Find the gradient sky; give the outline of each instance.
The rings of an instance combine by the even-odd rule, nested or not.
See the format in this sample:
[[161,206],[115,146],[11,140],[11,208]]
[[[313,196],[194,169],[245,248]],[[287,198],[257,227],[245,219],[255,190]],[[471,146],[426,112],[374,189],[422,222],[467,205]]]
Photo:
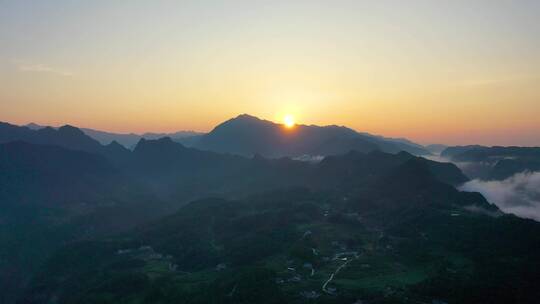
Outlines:
[[67,124],[119,132],[167,131],[187,129],[207,131],[219,122],[244,112],[271,120],[281,120],[285,114],[293,114],[300,123],[345,125],[361,131],[397,137],[406,137],[421,143],[527,145],[540,145],[540,1],[225,1],[46,1],[0,0],[0,120],[18,124],[32,122],[54,125]]

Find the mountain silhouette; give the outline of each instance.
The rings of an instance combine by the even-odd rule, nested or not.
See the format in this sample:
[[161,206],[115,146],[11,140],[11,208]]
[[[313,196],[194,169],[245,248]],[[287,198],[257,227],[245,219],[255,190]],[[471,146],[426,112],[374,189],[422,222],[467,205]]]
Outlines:
[[[127,133],[121,133],[109,132],[88,128],[80,128],[80,130],[103,145],[107,145],[115,141],[126,148],[131,149],[143,138],[148,139],[158,139],[164,137],[170,137],[176,141],[183,141],[191,137],[197,137],[203,133],[192,131],[181,131],[170,133],[156,133],[148,132],[143,134]],[[39,130],[47,127],[34,123],[30,123],[23,126],[33,130]]]
[[75,202],[85,202],[98,201],[104,193],[111,193],[114,186],[119,183],[120,176],[111,164],[102,156],[81,151],[76,151],[52,145],[37,145],[19,141],[0,144],[0,168],[2,168],[1,182],[3,189],[0,193],[2,204],[39,204],[47,206],[59,206]]
[[74,126],[66,125],[58,128],[46,127],[35,129],[28,127],[18,126],[0,122],[0,143],[5,143],[13,141],[23,141],[28,143],[46,145],[52,145],[62,147],[68,149],[83,151],[102,155],[113,160],[120,160],[130,151],[125,148],[116,142],[113,142],[105,146],[101,144],[96,140],[87,135],[82,131]]
[[474,165],[475,170],[469,170],[468,174],[472,177],[488,180],[503,180],[519,173],[528,171],[533,172],[540,170],[540,147],[521,147],[511,146],[507,147],[499,146],[487,147],[474,145],[472,146],[465,146],[449,147],[441,154],[453,161],[469,163]]
[[[339,296],[323,295],[329,301],[351,293],[346,302],[354,303],[360,294],[355,289],[345,290],[342,279],[347,276],[371,284],[377,284],[376,273],[386,271],[393,279],[432,268],[422,275],[422,281],[406,281],[400,294],[425,303],[426,288],[455,297],[453,302],[462,303],[459,289],[483,299],[496,287],[508,283],[505,276],[493,276],[497,269],[508,269],[519,281],[516,295],[535,286],[537,281],[528,279],[536,268],[538,236],[539,223],[504,214],[479,194],[458,191],[455,187],[469,179],[453,164],[435,162],[400,150],[395,143],[415,146],[399,139],[383,139],[360,134],[344,127],[297,126],[293,129],[245,115],[224,123],[208,134],[198,138],[197,147],[188,147],[168,137],[152,140],[140,139],[132,151],[115,141],[105,146],[73,126],[36,129],[0,124],[0,202],[3,212],[0,216],[0,287],[10,290],[9,299],[20,298],[22,303],[40,303],[57,300],[62,303],[104,302],[108,299],[150,299],[165,303],[182,302],[195,296],[203,303],[211,302],[207,290],[227,303],[263,302],[277,293],[281,300],[273,303],[289,302],[305,291],[303,285],[280,280],[310,280],[318,289],[348,258],[364,260],[347,264],[333,284],[339,284]],[[538,151],[511,148],[488,151],[468,151],[475,160],[491,159],[501,153],[534,160]],[[318,161],[302,161],[291,158],[303,154],[328,155]],[[373,289],[374,299],[383,299],[388,289],[384,284],[381,290]],[[189,290],[182,289],[184,278],[196,282]],[[279,284],[292,288],[293,294],[283,293]],[[397,153],[383,152],[381,147],[396,149]],[[236,287],[242,294],[229,296]],[[459,275],[455,281],[443,281],[454,275]]]
[[[378,150],[391,153],[405,151],[415,155],[430,155],[429,151],[422,146],[403,138],[388,138],[367,133],[360,133],[342,126],[331,126],[297,125],[293,128],[287,129],[283,125],[249,115],[243,114],[217,125],[211,132],[204,134],[191,131],[183,131],[172,133],[119,134],[84,128],[80,129],[84,134],[104,145],[115,141],[127,148],[134,148],[140,139],[158,139],[164,137],[169,137],[174,141],[191,147],[215,152],[235,154],[250,157],[257,154],[270,158],[286,157],[321,156],[342,154],[352,150],[363,152]],[[44,127],[33,123],[25,126],[29,130],[47,133],[53,137],[52,130],[59,130],[63,127],[57,129],[49,127]],[[67,147],[84,147],[85,151],[97,152],[95,143],[86,143],[81,145],[58,143]],[[28,138],[15,138],[17,139],[28,140]]]
[[359,133],[349,128],[338,126],[331,126],[297,125],[292,128],[286,128],[282,125],[245,114],[243,114],[217,126],[209,133],[200,137],[199,141],[194,146],[198,148],[217,152],[237,154],[247,156],[258,154],[268,157],[281,157],[285,156],[294,157],[305,155],[329,155],[342,154],[352,150],[363,152],[378,150],[386,152],[396,153],[403,150],[415,154],[430,154],[425,149],[415,144],[410,144],[403,140],[395,140]]

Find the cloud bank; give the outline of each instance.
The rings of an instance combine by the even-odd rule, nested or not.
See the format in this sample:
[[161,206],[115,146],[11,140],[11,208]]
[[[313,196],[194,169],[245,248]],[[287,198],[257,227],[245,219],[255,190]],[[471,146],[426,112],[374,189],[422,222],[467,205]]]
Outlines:
[[463,191],[479,192],[485,196],[488,201],[498,206],[504,213],[511,213],[524,218],[529,218],[540,222],[540,172],[521,172],[501,181],[484,181],[477,179],[467,182],[459,188]]
[[303,156],[299,156],[292,159],[300,161],[317,163],[320,162],[324,159],[324,156],[318,155],[313,156],[311,155],[301,155]]

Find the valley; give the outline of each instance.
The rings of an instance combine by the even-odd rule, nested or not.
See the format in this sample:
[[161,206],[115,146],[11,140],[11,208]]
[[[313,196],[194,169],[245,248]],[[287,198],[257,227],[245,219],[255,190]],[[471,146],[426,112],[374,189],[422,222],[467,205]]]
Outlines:
[[[140,141],[133,150],[118,148],[111,150],[76,129],[49,130],[50,140],[35,132],[9,126],[4,136],[8,142],[0,145],[3,190],[1,194],[5,216],[1,227],[3,247],[12,250],[3,252],[2,286],[13,291],[5,294],[4,302],[31,303],[376,303],[469,303],[470,299],[488,299],[493,303],[534,302],[539,266],[536,257],[540,252],[540,224],[504,213],[478,193],[463,192],[455,189],[470,179],[453,163],[438,163],[406,152],[356,151],[328,155],[318,162],[226,154],[187,147],[168,138]],[[513,278],[511,291],[502,291],[496,286],[507,285],[509,276]]]

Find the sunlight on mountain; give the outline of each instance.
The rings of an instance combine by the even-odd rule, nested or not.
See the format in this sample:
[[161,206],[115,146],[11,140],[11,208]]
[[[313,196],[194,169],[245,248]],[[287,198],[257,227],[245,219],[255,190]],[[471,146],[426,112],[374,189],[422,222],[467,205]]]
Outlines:
[[283,124],[284,122],[285,127],[290,128],[292,128],[296,125],[294,117],[292,115],[288,114],[287,116],[286,114],[283,120]]

